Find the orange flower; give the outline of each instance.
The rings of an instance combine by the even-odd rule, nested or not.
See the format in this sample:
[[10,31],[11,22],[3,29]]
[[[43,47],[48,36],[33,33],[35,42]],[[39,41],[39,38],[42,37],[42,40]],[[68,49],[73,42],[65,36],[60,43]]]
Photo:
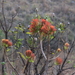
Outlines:
[[2,39],[2,43],[4,43],[8,45],[8,46],[12,46],[12,41],[11,43],[9,39]]
[[45,19],[41,19],[41,22],[45,24],[46,22],[46,20]]
[[33,19],[31,22],[32,25],[37,25],[39,21],[39,19]]
[[45,25],[41,27],[41,31],[45,33],[46,35],[49,31],[50,27],[47,25]]
[[25,52],[26,56],[31,57],[32,51],[30,50],[28,50]]
[[51,23],[44,19],[41,19],[42,24],[47,25],[51,25]]
[[69,43],[64,43],[66,44],[63,46],[68,47],[71,45]]
[[58,65],[62,64],[63,61],[62,58],[58,57],[56,58],[56,62]]
[[55,30],[56,32],[55,26],[49,25],[51,24],[45,24],[47,25],[43,25],[41,28],[41,31],[45,33],[46,34],[53,34],[54,32]]
[[37,27],[39,23],[39,19],[33,19],[31,22],[30,29],[29,27],[30,32],[35,33],[37,31]]
[[53,34],[54,32],[55,30],[56,32],[55,26],[51,25],[51,23],[44,19],[33,19],[31,22],[30,29],[29,27],[30,32],[34,34],[34,33],[41,32],[39,33],[43,32],[45,34]]
[[9,45],[7,46],[12,46],[12,42],[9,41],[7,44]]
[[56,31],[55,26],[50,25],[52,26],[50,26],[51,31],[54,31],[52,32]]
[[7,39],[2,39],[2,43],[6,43],[6,44],[10,41]]
[[44,19],[41,19],[42,26],[43,25],[50,23]]
[[35,60],[33,59],[35,59],[35,54],[33,52],[31,55],[31,59]]
[[46,34],[53,34],[54,32],[55,30],[56,32],[55,26],[51,25],[51,23],[44,19],[42,19],[42,24],[43,24],[41,28],[41,32],[45,33]]
[[59,52],[62,50],[59,48],[56,50]]

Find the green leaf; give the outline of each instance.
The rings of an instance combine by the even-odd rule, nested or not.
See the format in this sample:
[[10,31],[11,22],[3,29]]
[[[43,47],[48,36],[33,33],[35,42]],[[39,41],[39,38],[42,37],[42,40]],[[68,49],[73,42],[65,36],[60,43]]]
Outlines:
[[11,50],[9,49],[6,50],[7,52]]
[[26,34],[33,34],[30,32],[26,32]]
[[75,69],[75,64],[73,66]]
[[3,42],[3,46],[8,47],[8,45],[4,43]]
[[26,60],[26,57],[20,52],[16,52],[21,55],[22,58]]
[[18,41],[23,41],[25,39],[18,39]]
[[58,63],[56,62],[54,62],[54,65],[58,65]]
[[27,59],[30,59],[31,57],[26,56]]
[[18,27],[15,27],[15,29],[18,29]]
[[19,32],[15,31],[13,32],[16,34]]
[[12,75],[16,75],[15,72],[12,72]]
[[4,75],[8,75],[8,73],[6,72],[4,72]]
[[53,39],[55,37],[53,35],[49,38]]
[[51,53],[54,55],[56,53]]
[[33,62],[35,61],[31,59],[30,61],[29,59],[29,62]]
[[71,63],[73,61],[69,60],[68,59],[67,63]]
[[67,50],[69,48],[65,46],[64,45],[64,49]]
[[27,39],[27,43],[31,45],[32,47],[33,43],[33,38],[31,37]]
[[5,65],[5,62],[0,62],[2,65]]

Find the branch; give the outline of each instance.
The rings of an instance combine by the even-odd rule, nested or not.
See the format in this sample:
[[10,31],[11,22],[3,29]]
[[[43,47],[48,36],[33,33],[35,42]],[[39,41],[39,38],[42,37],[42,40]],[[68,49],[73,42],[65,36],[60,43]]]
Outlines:
[[66,57],[65,58],[61,67],[61,70],[63,68],[66,61],[73,47],[75,40],[74,40],[68,52]]
[[[15,12],[17,13],[13,16],[12,14],[11,23],[11,24],[9,28],[8,27],[8,32],[10,30],[13,24],[13,21],[16,16],[17,16],[18,12]],[[19,10],[19,9],[18,8],[18,10]]]
[[46,61],[47,59],[47,58],[43,50],[42,41],[41,39],[40,41],[41,51],[45,59]]
[[25,65],[25,63],[23,59],[19,53],[19,55],[22,61],[23,65]]
[[75,72],[73,73],[71,74],[74,75],[75,73]]
[[62,70],[63,71],[64,71],[68,69],[74,69],[75,67],[69,67]]
[[75,38],[73,42],[74,43],[72,43],[70,48],[68,52],[66,57],[65,58],[61,67],[58,73],[56,74],[59,75],[63,70],[63,68],[66,62],[66,60],[67,60],[69,55],[71,51],[74,46]]
[[6,20],[4,12],[4,0],[2,0],[2,13],[5,25],[7,31],[7,29]]
[[17,75],[19,75],[19,74],[13,65],[11,64],[9,59],[8,58],[7,56],[6,58],[11,67],[13,68]]
[[29,60],[27,60],[27,62],[23,69],[23,73],[25,73],[25,71],[26,71],[29,64]]
[[5,29],[1,20],[0,19],[0,23],[3,30],[5,33]]
[[45,69],[46,64],[46,60],[39,74],[40,75],[42,75]]
[[38,72],[37,67],[42,57],[42,54],[39,54],[41,55],[37,58],[39,58],[36,64],[34,64],[35,70],[35,74],[34,75],[38,74]]

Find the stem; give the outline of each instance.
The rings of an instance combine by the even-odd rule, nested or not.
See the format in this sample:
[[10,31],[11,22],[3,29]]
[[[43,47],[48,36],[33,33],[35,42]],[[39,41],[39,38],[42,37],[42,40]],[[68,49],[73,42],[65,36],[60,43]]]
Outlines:
[[[2,13],[4,24],[4,25],[3,27],[3,23],[1,21],[1,25],[4,31],[4,32],[7,31],[6,18],[5,19],[4,8],[4,0],[2,0]],[[2,62],[5,62],[5,56],[6,52],[5,54],[5,48],[4,50],[2,60]],[[4,75],[5,71],[4,70],[4,66],[6,65],[2,65],[2,75]],[[7,33],[5,33],[5,35],[6,40],[7,38]],[[5,31],[4,27],[5,26],[6,30]]]
[[2,13],[4,21],[4,25],[5,25],[7,31],[7,29],[6,20],[4,10],[4,0],[2,0]]
[[[5,62],[5,58],[6,52],[6,48],[5,48],[3,53],[2,62]],[[2,75],[4,75],[5,71],[4,70],[4,66],[6,65],[2,65]],[[7,32],[5,32],[5,39],[9,38],[8,37]]]
[[27,62],[23,69],[23,73],[25,73],[25,71],[26,71],[29,64],[29,60],[27,60]]
[[5,31],[5,39],[8,39],[8,33],[9,32]]
[[40,41],[41,51],[45,59],[46,61],[47,59],[47,58],[43,50],[42,41],[41,39]]
[[[4,75],[4,71],[5,73],[4,69],[4,65],[2,65],[2,75]],[[4,55],[4,54],[3,52],[2,62],[5,62]]]
[[[5,62],[6,51],[6,47],[5,46],[3,53],[2,62]],[[6,75],[5,74],[4,66],[6,65],[2,65],[2,75]]]

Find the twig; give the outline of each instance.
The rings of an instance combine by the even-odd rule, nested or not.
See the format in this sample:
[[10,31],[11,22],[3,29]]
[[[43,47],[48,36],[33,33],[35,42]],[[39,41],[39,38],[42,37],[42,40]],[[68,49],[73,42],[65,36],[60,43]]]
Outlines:
[[25,65],[25,63],[23,59],[19,53],[19,55],[22,61],[23,65]]
[[25,71],[27,68],[29,64],[29,60],[27,60],[27,62],[23,69],[23,73],[25,73]]
[[6,32],[7,30],[6,20],[5,16],[4,11],[4,0],[2,0],[2,13],[4,21],[5,24],[4,24],[6,28]]
[[45,69],[46,64],[46,60],[39,74],[42,75]]
[[0,24],[4,32],[5,32],[5,29],[1,20],[0,19]]
[[74,75],[75,73],[75,72],[73,73],[71,74]]
[[10,63],[10,61],[6,55],[6,58],[11,67],[13,68],[17,75],[19,75],[18,71],[16,70],[14,66]]
[[9,28],[8,27],[8,32],[10,30],[13,24],[13,21],[14,19],[18,13],[17,11],[16,14],[13,16],[12,14],[11,24]]
[[69,69],[74,69],[75,67],[69,67],[67,68],[61,70],[63,71]]
[[39,54],[41,55],[37,58],[39,58],[36,64],[34,64],[35,68],[35,74],[34,75],[38,74],[38,72],[37,67],[42,57],[42,54]]

